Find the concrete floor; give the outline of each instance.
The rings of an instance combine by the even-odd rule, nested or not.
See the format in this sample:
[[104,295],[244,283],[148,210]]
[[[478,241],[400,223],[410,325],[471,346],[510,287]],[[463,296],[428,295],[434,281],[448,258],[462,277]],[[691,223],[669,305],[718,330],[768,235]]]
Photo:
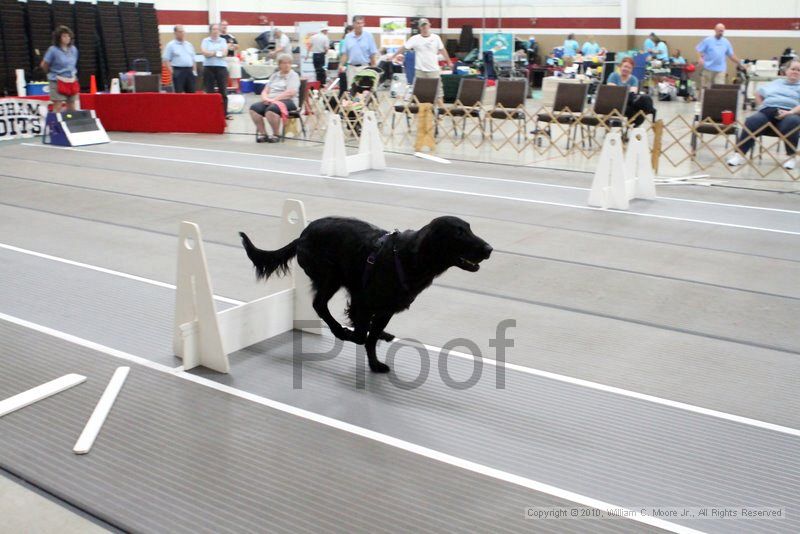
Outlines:
[[[515,318],[514,347],[507,356],[510,362],[794,428],[800,428],[800,405],[797,382],[800,348],[796,317],[800,311],[800,203],[795,193],[720,187],[672,186],[659,188],[659,195],[683,199],[698,206],[738,205],[743,217],[758,214],[761,230],[677,220],[649,218],[503,199],[503,181],[490,183],[491,195],[480,196],[270,173],[268,157],[263,171],[163,159],[163,149],[146,144],[194,147],[199,155],[220,149],[218,163],[233,166],[247,156],[236,152],[320,160],[321,145],[292,141],[279,145],[256,145],[250,135],[225,136],[112,134],[115,149],[139,155],[113,157],[13,142],[0,148],[0,242],[173,284],[175,276],[175,236],[179,220],[191,220],[202,225],[216,294],[247,301],[266,292],[264,286],[254,284],[250,267],[239,249],[237,231],[245,229],[262,248],[277,247],[280,209],[285,197],[303,200],[310,219],[333,214],[355,216],[387,228],[416,228],[438,215],[453,214],[469,220],[475,232],[493,245],[496,253],[475,275],[451,269],[390,325],[391,332],[439,346],[454,338],[469,336],[488,359],[495,356],[490,341],[500,320]],[[590,186],[591,173],[461,162],[440,166],[409,156],[389,155],[388,164],[393,168],[422,170],[579,188]],[[39,521],[30,530],[43,532],[71,519],[68,511],[53,520],[37,512],[37,504],[27,504],[25,489],[7,487],[3,491],[24,503],[8,516],[17,521]],[[771,232],[776,214],[789,218],[793,231]],[[245,128],[244,117],[237,117],[230,129]],[[431,187],[441,179],[430,173]],[[176,160],[188,158],[175,148]]]

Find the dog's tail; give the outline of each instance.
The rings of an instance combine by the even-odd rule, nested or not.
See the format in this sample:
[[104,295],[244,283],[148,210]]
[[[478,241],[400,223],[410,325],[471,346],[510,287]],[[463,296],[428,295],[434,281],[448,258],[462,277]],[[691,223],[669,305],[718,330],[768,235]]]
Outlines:
[[289,270],[289,262],[297,253],[297,239],[282,248],[274,251],[261,250],[255,246],[245,233],[239,232],[240,236],[247,255],[254,265],[256,272],[256,277],[260,280],[268,278],[277,271],[280,276],[287,274]]

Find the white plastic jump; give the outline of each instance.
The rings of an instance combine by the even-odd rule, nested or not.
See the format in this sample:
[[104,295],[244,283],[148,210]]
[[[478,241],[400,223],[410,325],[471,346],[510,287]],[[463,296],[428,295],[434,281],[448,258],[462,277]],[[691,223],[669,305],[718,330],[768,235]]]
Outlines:
[[629,209],[629,201],[635,198],[644,199],[655,199],[656,195],[654,176],[647,139],[647,134],[645,128],[635,128],[631,130],[627,151],[623,157],[622,137],[619,129],[615,128],[606,135],[593,181],[588,204],[597,207],[624,210]]
[[378,132],[377,121],[374,111],[363,110],[363,121],[358,153],[347,157],[341,118],[336,114],[331,113],[329,117],[322,159],[321,173],[324,175],[346,177],[351,173],[371,169],[386,169],[386,164],[383,143]]
[[[320,333],[321,322],[313,309],[310,281],[294,259],[290,267],[291,288],[218,312],[215,307],[211,282],[199,226],[185,221],[180,224],[178,253],[176,305],[173,344],[175,355],[182,358],[184,371],[200,365],[221,373],[228,373],[230,368],[228,355],[242,349],[295,328],[295,320],[312,321],[304,324],[303,330],[312,333]],[[281,227],[281,243],[288,243],[300,236],[307,223],[304,207],[301,201],[288,199],[284,204]]]

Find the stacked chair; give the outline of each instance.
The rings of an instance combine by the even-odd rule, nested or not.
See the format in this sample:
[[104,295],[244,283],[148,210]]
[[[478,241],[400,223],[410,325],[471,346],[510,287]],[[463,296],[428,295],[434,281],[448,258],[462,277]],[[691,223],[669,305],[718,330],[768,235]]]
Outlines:
[[[100,49],[97,31],[97,12],[95,6],[87,2],[76,2],[74,6],[75,26],[72,27],[76,34],[76,44],[79,50],[78,71],[78,77],[82,90],[87,91],[90,87],[91,75],[95,75],[101,89],[107,87],[102,82],[107,78],[102,71],[98,53]],[[66,9],[63,5],[68,3],[62,0],[54,3],[55,14],[61,9]]]
[[118,7],[111,2],[98,2],[97,6],[102,47],[102,56],[105,66],[104,73],[106,82],[110,82],[111,78],[118,77],[120,72],[126,72],[129,68],[123,36]]
[[0,24],[2,28],[3,54],[1,68],[3,85],[0,89],[1,94],[16,94],[16,82],[15,69],[26,69],[26,76],[30,76],[30,51],[25,22],[24,4],[16,0],[0,0]]

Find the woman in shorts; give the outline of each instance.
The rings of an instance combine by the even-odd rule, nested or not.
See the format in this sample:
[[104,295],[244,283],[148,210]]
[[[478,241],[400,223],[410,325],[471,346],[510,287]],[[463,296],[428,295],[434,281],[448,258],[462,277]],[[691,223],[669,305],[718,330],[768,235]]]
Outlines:
[[[280,131],[280,120],[286,120],[288,112],[298,109],[298,98],[300,83],[300,77],[292,68],[292,56],[288,54],[279,54],[278,59],[278,68],[269,79],[261,94],[261,102],[252,105],[250,109],[250,115],[257,129],[256,142],[277,142],[279,139],[277,135]],[[272,130],[272,136],[267,135],[264,119],[269,123]]]
[[62,112],[65,105],[68,111],[74,111],[76,107],[76,101],[79,91],[79,87],[76,76],[77,72],[78,50],[73,44],[74,36],[73,32],[66,26],[58,26],[53,33],[53,44],[47,50],[40,66],[48,76],[49,84],[49,92],[54,112]]

